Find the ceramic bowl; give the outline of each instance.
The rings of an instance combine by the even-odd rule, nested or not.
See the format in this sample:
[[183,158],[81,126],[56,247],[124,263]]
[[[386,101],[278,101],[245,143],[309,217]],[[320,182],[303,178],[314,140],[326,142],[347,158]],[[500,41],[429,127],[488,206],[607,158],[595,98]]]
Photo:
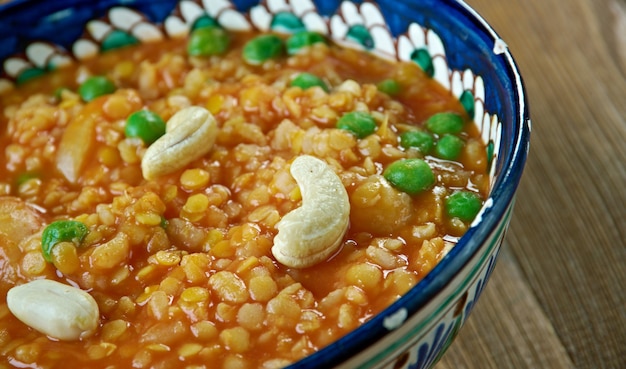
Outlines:
[[304,29],[317,31],[348,47],[364,49],[386,58],[415,62],[459,99],[478,127],[489,149],[491,191],[488,200],[469,230],[451,252],[421,281],[398,301],[351,333],[325,348],[294,364],[289,368],[431,368],[447,349],[467,319],[494,268],[511,215],[515,194],[524,166],[529,144],[530,124],[522,79],[507,45],[479,15],[461,0],[346,1],[334,0],[74,0],[40,1],[15,0],[0,7],[0,92],[75,60],[81,60],[121,46],[185,35],[201,22],[216,21],[229,30],[271,30],[289,33]]

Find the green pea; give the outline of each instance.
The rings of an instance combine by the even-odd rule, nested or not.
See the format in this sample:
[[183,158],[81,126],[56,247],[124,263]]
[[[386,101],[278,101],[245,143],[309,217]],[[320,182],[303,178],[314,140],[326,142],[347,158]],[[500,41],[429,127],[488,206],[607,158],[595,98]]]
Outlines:
[[422,154],[426,155],[431,152],[434,146],[434,137],[430,133],[419,130],[414,131],[409,131],[405,132],[400,135],[400,143],[402,147],[407,148],[417,148]]
[[78,92],[82,99],[86,102],[88,102],[98,97],[112,93],[116,90],[116,86],[107,78],[103,76],[93,76],[84,81],[79,87]]
[[45,229],[42,234],[42,251],[45,261],[52,262],[51,253],[52,249],[60,242],[72,242],[78,245],[80,244],[89,231],[86,225],[78,221],[68,220],[61,220],[50,223]]
[[374,118],[371,114],[364,112],[350,112],[343,115],[338,121],[336,125],[337,128],[349,131],[354,134],[358,138],[364,138],[374,133],[377,129],[376,123]]
[[310,73],[302,72],[292,80],[290,84],[293,87],[299,87],[304,90],[312,87],[317,86],[321,87],[324,91],[329,91],[329,89],[325,82],[320,78]]
[[396,81],[392,79],[385,79],[377,84],[377,86],[378,90],[390,96],[395,96],[399,94],[401,90],[401,88],[400,84]]
[[227,51],[230,44],[230,38],[227,32],[222,28],[215,26],[209,26],[196,29],[191,33],[187,46],[188,54],[192,56],[204,56],[219,55],[223,54]]
[[427,129],[432,132],[439,135],[448,134],[453,134],[460,133],[463,129],[464,124],[463,119],[461,116],[455,113],[437,113],[432,116],[427,120],[425,124]]
[[256,37],[248,41],[244,46],[242,53],[244,59],[248,64],[255,65],[259,65],[270,59],[278,58],[283,53],[284,49],[283,39],[273,34],[264,34]]
[[456,136],[452,135],[445,135],[440,138],[435,147],[435,155],[441,159],[450,160],[456,160],[460,155],[464,146],[464,141],[460,138]]
[[126,137],[139,137],[146,145],[150,145],[160,137],[165,134],[166,129],[166,125],[162,118],[155,112],[148,110],[140,110],[131,114],[127,119],[125,129],[125,133]]
[[435,177],[433,172],[428,163],[421,159],[412,158],[408,159],[402,159],[392,163],[383,171],[383,176],[396,188],[411,195],[415,195],[428,190],[435,184]]
[[309,47],[316,43],[325,43],[327,42],[326,38],[322,35],[316,32],[308,31],[301,31],[290,36],[286,41],[286,47],[288,55],[294,55],[304,48]]
[[480,210],[482,202],[481,198],[476,193],[467,191],[459,191],[448,196],[445,200],[445,209],[448,216],[452,218],[458,218],[464,221],[468,222],[474,219]]

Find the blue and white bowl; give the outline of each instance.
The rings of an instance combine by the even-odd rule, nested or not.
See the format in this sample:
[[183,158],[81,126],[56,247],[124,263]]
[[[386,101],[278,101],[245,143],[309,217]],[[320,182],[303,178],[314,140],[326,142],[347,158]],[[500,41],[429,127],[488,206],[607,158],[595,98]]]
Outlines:
[[400,368],[423,369],[432,368],[449,346],[468,317],[494,268],[511,215],[516,191],[528,153],[530,122],[522,79],[507,45],[477,13],[460,0],[343,1],[339,0],[68,0],[43,1],[16,0],[0,6],[0,93],[6,92],[25,81],[77,60],[81,60],[126,45],[184,36],[199,25],[214,21],[229,30],[273,30],[288,33],[306,29],[323,33],[342,45],[366,50],[386,58],[414,62],[455,95],[472,117],[489,149],[491,190],[489,198],[469,230],[452,250],[430,273],[402,298],[354,331],[327,347],[294,364],[290,368]]

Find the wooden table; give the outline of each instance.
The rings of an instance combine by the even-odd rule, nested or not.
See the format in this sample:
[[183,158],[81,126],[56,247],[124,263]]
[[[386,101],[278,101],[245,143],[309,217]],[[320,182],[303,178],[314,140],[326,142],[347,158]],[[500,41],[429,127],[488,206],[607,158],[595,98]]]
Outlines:
[[436,369],[496,369],[626,368],[626,0],[467,0],[496,30],[507,43],[519,65],[526,84],[533,126],[530,154],[519,191],[513,218],[503,251],[490,282],[466,325]]

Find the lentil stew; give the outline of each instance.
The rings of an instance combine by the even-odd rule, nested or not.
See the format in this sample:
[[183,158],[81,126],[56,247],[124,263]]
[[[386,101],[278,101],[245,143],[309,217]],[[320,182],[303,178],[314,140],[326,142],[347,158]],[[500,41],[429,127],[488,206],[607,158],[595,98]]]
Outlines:
[[[229,33],[213,27],[194,31],[187,40],[172,40],[118,49],[29,82],[0,97],[0,330],[0,355],[10,366],[52,368],[281,368],[329,344],[374,316],[410,289],[434,267],[467,229],[489,192],[486,147],[460,103],[415,64],[385,61],[365,52],[340,47],[317,35],[286,36],[273,34]],[[316,209],[319,204],[306,205],[307,187],[323,187],[327,183],[339,183],[349,207],[345,226],[331,239],[334,248],[315,265],[284,265],[273,253],[280,222],[299,208]],[[88,327],[67,338],[40,329],[15,315],[29,300],[11,306],[6,297],[15,287],[39,279],[53,280],[88,293],[97,305],[98,314]],[[298,183],[290,169],[297,158],[318,157],[328,181],[309,177]],[[334,216],[317,213],[314,229],[324,229]],[[90,306],[90,300],[76,300],[76,306]],[[61,313],[71,317],[73,306]],[[179,150],[178,142],[193,145]],[[290,238],[286,247],[301,241]]]

